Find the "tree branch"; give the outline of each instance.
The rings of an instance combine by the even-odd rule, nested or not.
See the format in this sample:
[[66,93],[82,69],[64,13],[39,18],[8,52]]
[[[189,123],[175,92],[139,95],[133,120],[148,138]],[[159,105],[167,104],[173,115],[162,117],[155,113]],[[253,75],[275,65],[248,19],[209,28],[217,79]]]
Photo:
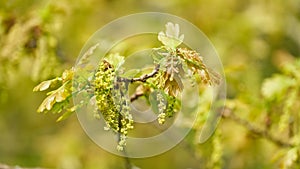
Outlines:
[[144,82],[149,78],[150,78],[154,76],[158,73],[160,67],[159,63],[158,65],[156,65],[155,69],[151,72],[152,73],[146,74],[140,77],[136,78],[134,78],[130,79],[130,81],[131,83],[139,81]]
[[296,146],[286,141],[284,141],[273,135],[267,130],[259,128],[260,127],[255,126],[250,122],[245,119],[243,119],[235,114],[232,109],[226,108],[224,109],[222,116],[223,118],[227,118],[232,120],[237,123],[243,126],[249,131],[256,135],[260,136],[272,142],[281,147],[292,147]]

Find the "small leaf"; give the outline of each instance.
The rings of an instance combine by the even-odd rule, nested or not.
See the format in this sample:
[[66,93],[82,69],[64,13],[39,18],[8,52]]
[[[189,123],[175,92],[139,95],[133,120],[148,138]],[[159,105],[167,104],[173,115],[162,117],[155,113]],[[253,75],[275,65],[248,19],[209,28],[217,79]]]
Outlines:
[[47,110],[51,110],[52,106],[55,104],[55,97],[56,96],[53,95],[49,96],[49,97],[46,101],[46,108]]
[[179,26],[178,24],[174,24],[170,22],[169,22],[165,25],[166,29],[166,32],[159,32],[158,36],[158,40],[160,41],[166,46],[170,48],[174,49],[178,46],[183,42],[184,36],[183,34],[179,36]]
[[58,77],[53,79],[45,81],[44,81],[39,84],[35,87],[34,87],[33,91],[35,92],[40,91],[44,91],[50,88],[55,87],[58,83],[59,85],[58,81],[59,83],[62,79]]
[[55,103],[55,95],[51,95],[46,98],[45,99],[40,106],[37,111],[38,112],[40,113],[46,110],[50,110]]
[[64,81],[72,80],[74,73],[74,68],[70,68],[72,69],[65,70],[62,75],[63,82]]
[[41,82],[40,84],[35,87],[34,87],[33,91],[35,92],[38,91],[42,91],[47,90],[50,86],[52,82],[52,80],[48,80],[48,81]]
[[56,96],[55,99],[56,97],[56,102],[61,102],[65,100],[70,94],[64,87],[63,88],[59,88],[61,89],[57,91],[55,95]]

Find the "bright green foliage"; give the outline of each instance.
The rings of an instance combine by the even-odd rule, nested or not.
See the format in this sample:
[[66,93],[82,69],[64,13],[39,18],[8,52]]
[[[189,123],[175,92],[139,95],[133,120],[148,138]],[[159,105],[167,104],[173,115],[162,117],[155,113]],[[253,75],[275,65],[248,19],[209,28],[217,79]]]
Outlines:
[[[60,76],[63,70],[73,65],[82,46],[93,32],[107,23],[119,17],[132,13],[153,9],[160,9],[186,19],[202,30],[214,44],[223,64],[226,76],[227,90],[227,98],[224,118],[220,122],[216,133],[205,143],[198,146],[198,136],[211,106],[211,93],[205,85],[200,86],[199,113],[192,131],[176,148],[159,156],[140,160],[130,159],[132,163],[142,169],[163,168],[214,168],[212,161],[222,160],[220,168],[237,169],[299,169],[299,108],[299,84],[299,78],[300,34],[300,0],[273,1],[263,0],[251,0],[247,1],[235,0],[226,1],[220,0],[204,1],[206,0],[138,1],[126,0],[122,1],[92,0],[57,1],[41,0],[1,0],[0,5],[0,131],[1,135],[0,154],[0,163],[22,166],[38,166],[44,168],[79,169],[110,168],[124,168],[122,158],[105,153],[89,141],[74,118],[57,124],[53,123],[53,116],[68,117],[61,114],[69,109],[74,108],[78,109],[80,106],[73,107],[71,100],[60,113],[46,117],[32,113],[42,101],[40,97],[53,90],[57,90],[63,83],[58,81],[50,84],[49,88],[39,93],[31,93],[33,86],[42,81]],[[129,94],[131,100],[150,104],[153,109],[159,107],[155,91],[160,91],[166,100],[167,93],[150,82],[153,77],[144,82],[138,81],[129,84]],[[95,72],[85,67],[83,71],[77,71],[73,81],[74,90],[71,97],[84,94],[87,102],[95,103],[94,80]],[[123,73],[117,72],[117,76],[128,79],[138,78],[153,71],[155,64],[144,69],[126,70],[127,62]],[[121,50],[115,50],[126,57],[131,52],[144,47],[140,40],[126,41],[122,45]],[[184,62],[181,63],[191,83],[202,82],[199,74],[195,77]],[[176,46],[179,40],[172,44],[167,41],[161,45],[179,49],[182,45]],[[222,154],[214,155],[216,150],[213,142],[220,143]],[[95,44],[85,55],[87,59],[99,45]],[[140,131],[139,125],[134,124],[135,129],[129,131],[129,135]],[[162,39],[167,37],[165,27],[161,26],[163,33]],[[49,112],[57,113],[54,108],[60,104],[55,103]],[[170,120],[166,116],[164,127],[168,125]],[[41,89],[47,88],[50,82],[46,82]],[[158,53],[158,61],[165,56]],[[168,60],[163,60],[160,65],[163,66]],[[137,65],[145,62],[136,60]],[[185,34],[185,38],[190,38],[190,34]],[[166,47],[159,52],[167,52]],[[97,110],[98,117],[103,116]],[[174,29],[177,24],[170,24]],[[152,36],[153,43],[158,43]],[[236,115],[231,118],[230,113]],[[202,55],[206,58],[211,55]],[[218,137],[219,141],[213,141]],[[214,78],[213,72],[209,71]],[[191,124],[189,120],[186,124]]]
[[[157,115],[159,124],[163,124],[167,118],[171,117],[180,110],[180,101],[178,98],[183,88],[182,79],[189,78],[192,80],[198,80],[199,84],[205,84],[213,85],[218,79],[212,77],[210,72],[197,52],[184,48],[176,48],[182,43],[184,36],[179,36],[179,24],[166,23],[166,33],[159,33],[158,38],[165,46],[153,49],[154,69],[149,74],[141,74],[142,70],[130,70],[124,73],[122,67],[123,63],[125,62],[124,57],[116,53],[110,53],[99,63],[99,67],[95,72],[89,69],[88,61],[93,52],[99,44],[94,45],[86,52],[78,63],[79,65],[77,69],[66,70],[61,77],[50,80],[44,81],[34,88],[34,91],[43,91],[50,88],[60,86],[59,88],[46,94],[49,96],[44,100],[38,110],[38,112],[44,112],[51,111],[55,113],[60,113],[63,109],[67,110],[65,114],[58,119],[59,121],[65,119],[83,105],[89,102],[89,100],[82,100],[80,104],[70,107],[69,103],[71,98],[75,96],[82,91],[88,91],[88,95],[87,99],[95,98],[98,109],[95,114],[95,118],[103,117],[106,123],[105,129],[110,129],[119,135],[118,150],[123,150],[126,143],[126,139],[129,130],[133,129],[134,123],[132,115],[130,113],[130,103],[140,97],[145,96],[148,101]],[[138,84],[136,88],[133,96],[128,97],[129,84]],[[74,70],[78,76],[73,84],[78,91],[74,93],[71,81],[73,78]],[[140,73],[139,77],[135,77],[134,73]],[[154,96],[149,98],[146,96]]]
[[59,86],[60,85],[61,86],[54,90],[47,93],[47,96],[41,104],[37,111],[40,113],[45,112],[45,113],[51,110],[54,113],[61,113],[64,109],[67,112],[60,117],[59,117],[57,121],[61,121],[61,120],[65,119],[75,111],[78,106],[78,105],[72,106],[71,108],[69,104],[72,97],[72,80],[74,71],[75,70],[71,69],[69,70],[65,70],[63,73],[61,77],[58,77],[54,79],[45,81],[36,86],[33,90],[34,91],[42,91]]

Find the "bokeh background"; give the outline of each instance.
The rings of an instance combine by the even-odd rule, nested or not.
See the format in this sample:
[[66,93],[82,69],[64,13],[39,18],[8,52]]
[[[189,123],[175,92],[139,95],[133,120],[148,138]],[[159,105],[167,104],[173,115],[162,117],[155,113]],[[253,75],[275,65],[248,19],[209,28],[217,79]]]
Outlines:
[[[209,1],[199,0],[121,0],[76,0],[72,1],[64,0],[58,1],[32,0],[28,1],[16,0],[0,0],[0,163],[30,167],[38,166],[48,168],[75,169],[97,169],[124,168],[124,159],[113,155],[101,149],[89,139],[80,126],[75,115],[64,121],[57,123],[56,118],[60,115],[54,114],[37,114],[36,110],[44,97],[45,93],[32,93],[33,87],[42,81],[59,75],[63,70],[72,67],[82,47],[89,37],[102,26],[119,17],[133,13],[150,11],[170,13],[188,20],[204,32],[214,45],[224,65],[227,83],[227,94],[228,100],[238,99],[241,106],[250,107],[252,111],[240,112],[240,115],[252,120],[257,119],[264,110],[261,104],[261,87],[265,78],[271,77],[274,73],[278,73],[282,64],[288,62],[294,62],[300,55],[300,0],[226,0],[213,0]],[[239,169],[282,168],[282,161],[273,155],[285,150],[266,140],[252,135],[243,127],[230,120],[223,119],[219,122],[217,135],[221,135],[217,141],[213,139],[202,145],[197,145],[194,140],[193,133],[182,143],[175,148],[159,156],[145,159],[132,159],[133,164],[143,169],[150,169],[216,168]],[[213,159],[219,159],[220,164],[216,165],[210,164]],[[216,152],[215,156],[211,156],[211,152]],[[222,149],[217,148],[220,143]]]

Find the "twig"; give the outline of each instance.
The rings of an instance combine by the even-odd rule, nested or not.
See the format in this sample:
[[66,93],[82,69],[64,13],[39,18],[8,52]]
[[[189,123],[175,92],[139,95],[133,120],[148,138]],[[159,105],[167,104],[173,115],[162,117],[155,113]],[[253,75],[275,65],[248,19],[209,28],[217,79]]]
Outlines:
[[136,100],[140,97],[144,95],[144,93],[134,93],[130,98],[131,103],[132,102]]
[[278,138],[271,134],[268,130],[262,129],[256,126],[255,126],[248,121],[239,117],[234,113],[232,109],[226,108],[225,109],[222,115],[223,118],[227,118],[230,119],[243,126],[248,130],[254,134],[262,137],[274,143],[279,146],[284,147],[293,147],[296,146],[288,142],[282,140]]
[[130,79],[130,81],[131,83],[139,81],[144,82],[149,78],[153,77],[154,76],[158,73],[160,67],[159,63],[152,72],[148,74],[146,74],[140,77],[136,78],[134,78]]

